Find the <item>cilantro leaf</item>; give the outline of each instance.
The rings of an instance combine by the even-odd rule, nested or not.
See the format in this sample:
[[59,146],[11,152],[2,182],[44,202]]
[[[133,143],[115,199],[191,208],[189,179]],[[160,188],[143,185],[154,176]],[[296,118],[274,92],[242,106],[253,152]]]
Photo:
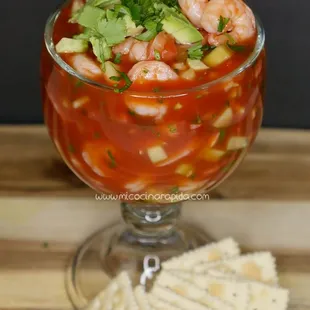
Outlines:
[[119,72],[121,80],[124,80],[125,84],[123,87],[119,88],[114,88],[114,92],[119,93],[121,93],[128,89],[132,84],[132,82],[129,77],[128,77],[126,73],[122,72]]
[[106,60],[111,58],[112,54],[111,48],[109,47],[108,46],[106,40],[103,38],[91,37],[89,40],[92,45],[93,49],[93,52],[97,58],[101,63],[104,63]]
[[85,5],[68,21],[72,23],[77,23],[82,26],[88,28],[94,29],[97,25],[97,21],[105,16],[105,11],[99,8],[88,5]]
[[94,29],[89,28],[85,28],[83,32],[77,35],[74,35],[73,38],[76,39],[87,40],[88,42],[90,38],[94,36],[96,36],[96,31],[92,30]]
[[218,32],[220,32],[220,33],[224,31],[225,27],[226,27],[230,20],[230,18],[225,18],[227,17],[220,16],[218,27]]
[[137,40],[144,41],[150,41],[157,35],[158,31],[157,32],[158,23],[152,20],[149,20],[145,22],[144,26],[147,30],[147,31],[135,37]]
[[96,7],[100,7],[104,8],[109,6],[113,6],[112,5],[120,3],[120,1],[118,0],[88,0],[88,4],[93,6]]
[[200,60],[203,56],[203,54],[202,45],[200,44],[196,45],[195,45],[188,49],[188,57],[193,60]]
[[104,37],[108,45],[109,46],[113,46],[120,43],[125,40],[126,32],[126,25],[124,20],[115,18],[110,20],[103,19],[98,22],[97,27],[98,32]]
[[227,46],[232,50],[236,52],[243,52],[245,50],[245,46],[239,45],[231,44],[228,42],[227,41]]
[[114,61],[115,64],[120,64],[121,63],[121,59],[122,55],[121,53],[117,53],[115,56]]

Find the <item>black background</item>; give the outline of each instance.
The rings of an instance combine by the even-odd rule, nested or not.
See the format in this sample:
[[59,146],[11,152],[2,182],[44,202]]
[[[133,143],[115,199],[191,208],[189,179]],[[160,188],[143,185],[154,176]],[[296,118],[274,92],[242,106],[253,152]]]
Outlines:
[[[310,22],[310,0],[248,0],[249,5],[258,13],[266,28],[267,38],[268,72],[266,105],[264,121],[264,125],[270,127],[285,127],[310,128],[310,80],[309,76],[310,68],[310,40],[309,36]],[[7,1],[1,0],[0,5],[0,18],[1,40],[0,46],[1,72],[1,84],[0,93],[1,97],[0,122],[13,124],[24,123],[42,123],[42,115],[39,82],[39,63],[43,32],[45,21],[50,13],[55,10],[62,0],[21,0]]]

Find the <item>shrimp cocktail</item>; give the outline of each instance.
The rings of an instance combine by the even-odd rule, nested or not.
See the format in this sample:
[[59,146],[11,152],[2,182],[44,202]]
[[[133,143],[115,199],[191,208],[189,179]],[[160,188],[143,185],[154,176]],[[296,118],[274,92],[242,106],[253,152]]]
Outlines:
[[[80,279],[79,269],[88,267],[97,260],[99,270],[114,276],[121,268],[131,268],[137,275],[144,256],[153,253],[163,259],[205,242],[205,238],[194,230],[174,224],[179,212],[179,202],[197,196],[214,188],[227,177],[242,160],[255,138],[262,121],[265,65],[264,32],[261,24],[247,5],[240,0],[87,0],[68,1],[54,14],[49,18],[45,31],[45,44],[43,52],[41,69],[45,120],[51,137],[66,163],[78,177],[99,193],[111,194],[123,201],[122,207],[123,217],[131,224],[129,228],[117,230],[116,237],[103,237],[107,230],[100,232],[82,247],[75,262],[72,279],[76,296],[87,298],[92,294],[82,285],[84,279]],[[92,256],[96,249],[98,256]]]

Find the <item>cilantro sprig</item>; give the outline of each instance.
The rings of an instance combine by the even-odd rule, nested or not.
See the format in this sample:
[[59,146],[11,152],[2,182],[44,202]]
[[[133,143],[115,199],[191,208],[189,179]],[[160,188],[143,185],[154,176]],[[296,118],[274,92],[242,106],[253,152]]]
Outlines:
[[121,87],[117,87],[120,85],[118,85],[114,88],[114,92],[118,93],[122,93],[129,88],[132,84],[132,82],[128,76],[125,72],[122,72],[118,71],[119,75],[120,76],[113,76],[109,78],[114,81],[126,83]]
[[197,44],[188,49],[188,57],[193,60],[199,60],[203,57],[204,53],[204,52],[209,51],[215,48],[216,47],[206,44],[207,45]]
[[231,19],[226,17],[220,16],[219,20],[218,29],[217,29],[220,33],[224,31],[225,27],[226,27],[230,20]]

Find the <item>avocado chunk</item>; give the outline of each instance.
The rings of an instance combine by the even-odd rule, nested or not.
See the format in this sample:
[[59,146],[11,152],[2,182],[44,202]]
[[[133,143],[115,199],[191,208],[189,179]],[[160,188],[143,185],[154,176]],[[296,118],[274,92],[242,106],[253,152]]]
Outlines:
[[89,5],[85,5],[82,9],[77,12],[71,19],[70,22],[77,23],[82,26],[87,28],[91,28],[93,29],[97,26],[98,20],[105,16],[105,11],[97,7],[94,7]]
[[59,53],[82,53],[87,51],[88,47],[88,42],[84,40],[74,39],[66,38],[62,38],[58,43],[56,46],[56,52]]
[[176,14],[169,14],[171,15],[165,17],[162,22],[163,26],[163,30],[164,30],[175,38],[179,43],[184,44],[192,44],[197,42],[202,41],[203,37],[201,33],[189,22],[183,16],[179,16]]

